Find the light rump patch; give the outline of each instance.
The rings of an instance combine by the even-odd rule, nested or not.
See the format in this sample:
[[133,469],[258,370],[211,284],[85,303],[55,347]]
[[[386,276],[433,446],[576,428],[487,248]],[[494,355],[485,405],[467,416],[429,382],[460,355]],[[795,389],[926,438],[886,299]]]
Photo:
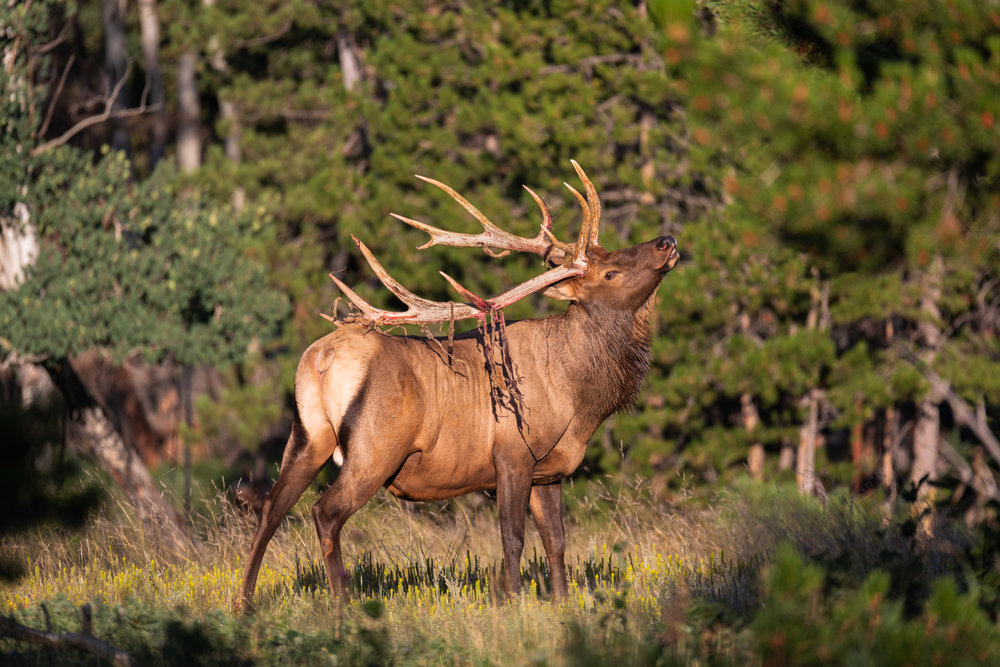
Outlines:
[[[348,407],[358,394],[364,383],[373,350],[374,336],[344,337],[335,338],[336,332],[314,343],[305,353],[296,376],[296,401],[305,432],[312,438],[319,432],[329,430],[332,434],[334,445],[331,458],[338,467],[343,467],[346,454],[340,435],[341,426]],[[335,365],[336,373],[328,372]],[[305,361],[311,358],[311,364]]]

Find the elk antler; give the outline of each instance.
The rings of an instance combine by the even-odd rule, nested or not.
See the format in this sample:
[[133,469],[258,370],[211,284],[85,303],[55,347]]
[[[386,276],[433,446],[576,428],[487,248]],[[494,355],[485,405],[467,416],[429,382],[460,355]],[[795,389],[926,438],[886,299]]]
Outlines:
[[586,269],[588,249],[598,245],[598,231],[601,208],[596,189],[583,170],[575,161],[571,161],[585,187],[586,198],[566,183],[579,202],[583,213],[580,233],[575,245],[559,241],[551,231],[552,218],[544,201],[529,188],[525,187],[543,213],[539,234],[533,238],[520,237],[500,229],[472,204],[450,187],[436,180],[422,176],[416,177],[443,190],[480,222],[484,231],[479,234],[451,232],[393,213],[393,217],[431,235],[430,240],[418,249],[423,249],[436,245],[459,247],[482,247],[490,256],[501,257],[512,251],[534,253],[557,266],[491,299],[482,299],[443,272],[439,272],[459,294],[468,299],[470,303],[436,302],[418,297],[392,278],[363,243],[351,236],[380,281],[409,308],[401,313],[374,308],[334,275],[329,275],[345,295],[359,310],[362,319],[376,325],[395,324],[427,324],[453,320],[483,317],[487,312],[502,309],[531,294],[567,278],[582,275]]

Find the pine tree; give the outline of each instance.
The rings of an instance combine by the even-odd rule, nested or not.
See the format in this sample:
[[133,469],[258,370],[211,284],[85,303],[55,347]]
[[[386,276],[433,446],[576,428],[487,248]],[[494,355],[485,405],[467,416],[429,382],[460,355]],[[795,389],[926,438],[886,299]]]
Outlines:
[[942,417],[919,372],[903,358],[911,355],[950,380],[967,402],[982,404],[985,415],[995,414],[996,366],[1000,358],[995,311],[1000,250],[994,242],[1000,227],[998,128],[996,116],[1000,103],[1000,10],[995,3],[885,2],[864,5],[843,1],[798,0],[793,2],[721,2],[710,5],[718,13],[719,33],[706,37],[688,24],[678,24],[666,40],[666,57],[690,108],[691,135],[711,159],[734,165],[726,190],[733,197],[733,215],[769,230],[784,247],[803,252],[830,285],[830,312],[837,359],[827,360],[821,381],[842,425],[870,420],[905,403],[917,407],[914,478],[920,478],[935,466]]
[[22,9],[9,26],[21,50],[12,50],[3,98],[10,101],[6,138],[18,168],[2,172],[5,220],[15,206],[25,207],[37,232],[39,253],[25,269],[23,281],[0,293],[0,321],[5,357],[40,360],[61,392],[69,414],[68,435],[82,451],[102,465],[120,485],[142,521],[179,551],[186,548],[182,519],[164,501],[141,460],[115,430],[106,413],[75,374],[70,357],[92,348],[110,351],[119,360],[138,353],[153,361],[169,357],[184,365],[221,364],[242,358],[253,339],[265,341],[277,334],[285,307],[283,295],[269,288],[260,250],[269,233],[269,219],[260,209],[239,214],[209,201],[202,193],[178,185],[174,174],[165,168],[141,183],[130,182],[130,165],[124,154],[106,149],[96,164],[90,154],[67,145],[48,147],[37,134],[41,96],[31,99],[18,82],[42,78],[47,63],[38,50],[52,8],[40,4],[37,10]]

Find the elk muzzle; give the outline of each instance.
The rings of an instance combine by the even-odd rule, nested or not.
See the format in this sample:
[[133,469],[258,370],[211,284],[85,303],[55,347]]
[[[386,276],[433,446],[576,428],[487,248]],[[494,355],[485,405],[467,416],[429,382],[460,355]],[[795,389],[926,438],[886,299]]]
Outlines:
[[675,267],[680,257],[679,251],[677,249],[677,241],[672,235],[664,235],[655,240],[655,247],[658,252],[663,254],[665,258],[660,270],[664,273],[668,272]]

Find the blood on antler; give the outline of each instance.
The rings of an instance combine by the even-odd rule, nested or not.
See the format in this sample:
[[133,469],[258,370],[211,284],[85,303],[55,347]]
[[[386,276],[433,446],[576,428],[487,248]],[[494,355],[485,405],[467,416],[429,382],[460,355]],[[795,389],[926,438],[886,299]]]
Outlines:
[[482,299],[443,272],[439,272],[467,302],[463,303],[430,301],[413,294],[391,276],[362,242],[351,236],[379,280],[408,307],[406,311],[396,312],[375,308],[334,275],[329,276],[359,312],[354,318],[374,325],[427,324],[473,318],[482,319],[488,314],[504,308],[525,297],[565,279],[582,275],[586,271],[588,250],[597,245],[601,208],[596,189],[583,170],[575,161],[571,161],[585,188],[586,197],[567,184],[581,206],[583,217],[579,236],[575,244],[560,242],[551,231],[551,216],[545,202],[530,189],[524,186],[540,208],[542,216],[539,233],[533,238],[517,236],[499,228],[474,206],[452,188],[436,180],[421,176],[416,177],[443,190],[479,221],[483,228],[482,234],[470,234],[447,231],[397,214],[391,214],[397,219],[427,233],[431,239],[419,249],[440,245],[458,247],[480,247],[493,257],[501,257],[511,251],[532,253],[541,256],[553,268],[491,299]]

